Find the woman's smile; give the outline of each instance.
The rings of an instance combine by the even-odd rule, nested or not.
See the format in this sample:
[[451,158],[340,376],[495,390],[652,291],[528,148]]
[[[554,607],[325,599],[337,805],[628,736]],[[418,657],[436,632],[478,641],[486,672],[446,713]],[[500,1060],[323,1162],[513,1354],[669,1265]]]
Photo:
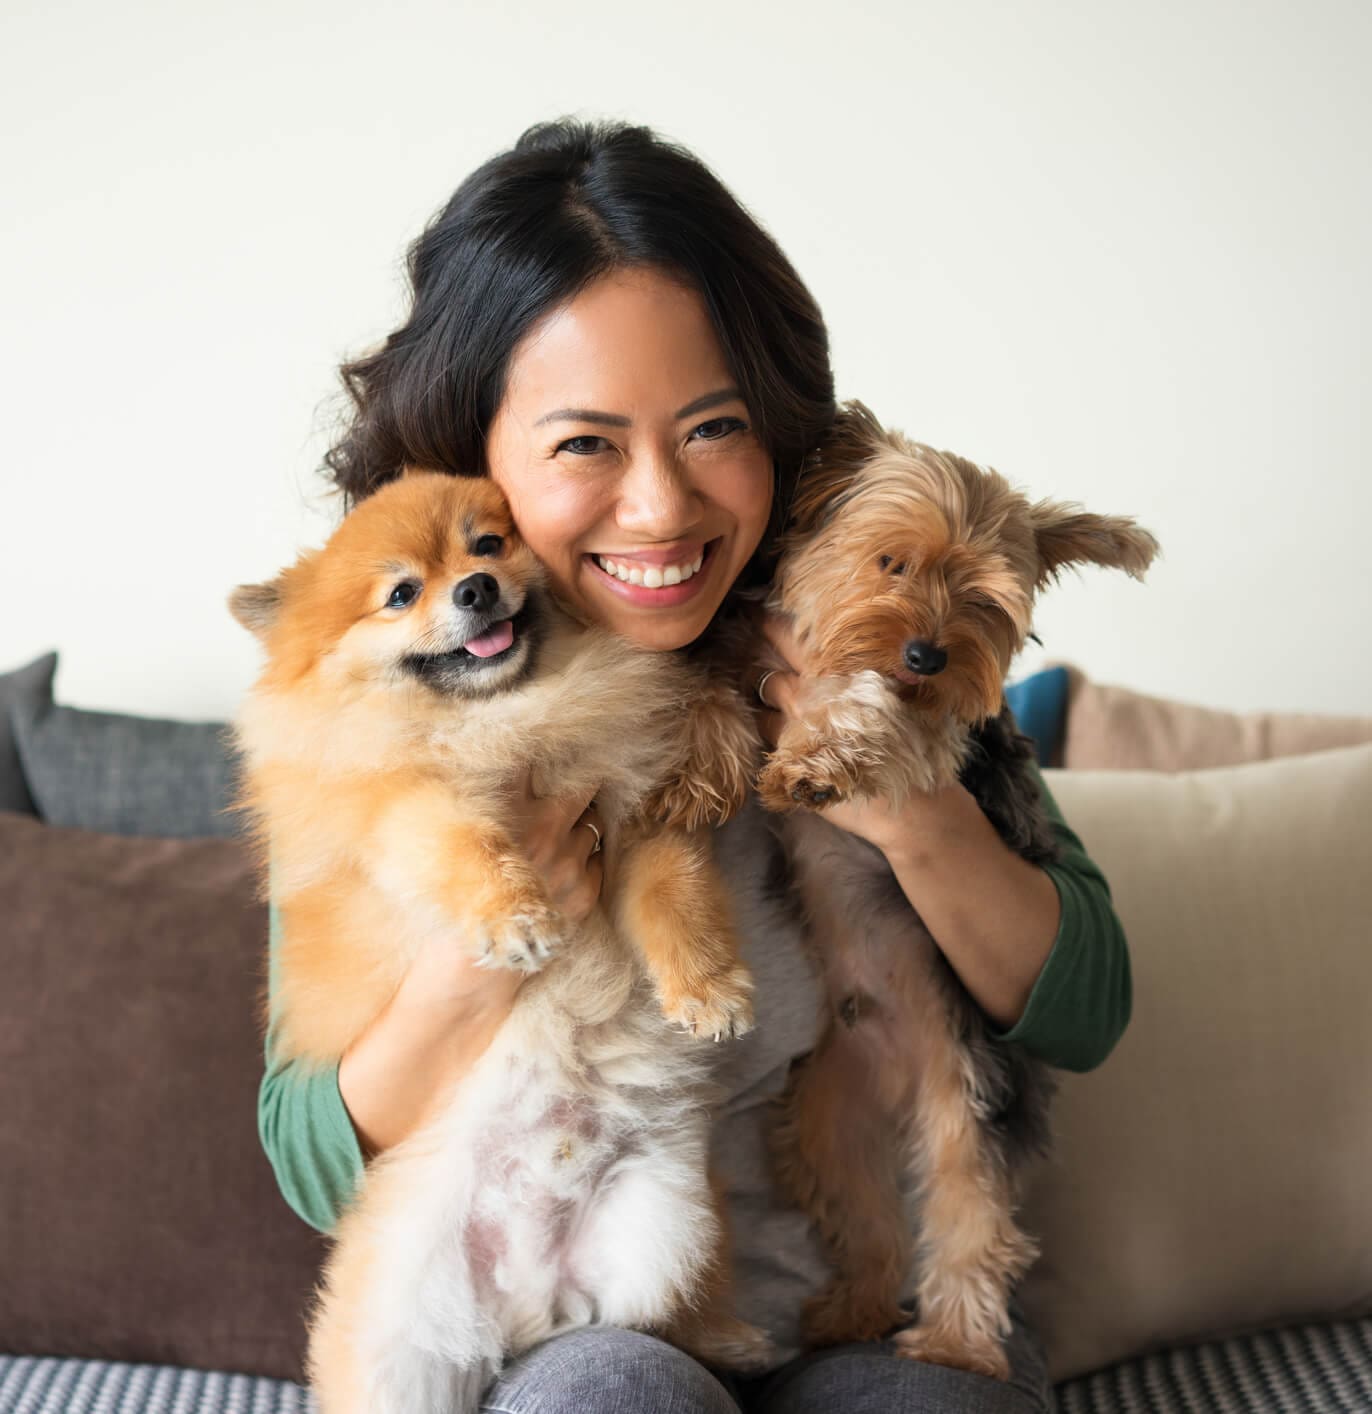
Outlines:
[[649,608],[674,607],[684,604],[707,588],[715,550],[722,541],[717,538],[707,542],[697,541],[690,544],[607,554],[593,553],[585,557],[592,571],[610,592],[633,604]]

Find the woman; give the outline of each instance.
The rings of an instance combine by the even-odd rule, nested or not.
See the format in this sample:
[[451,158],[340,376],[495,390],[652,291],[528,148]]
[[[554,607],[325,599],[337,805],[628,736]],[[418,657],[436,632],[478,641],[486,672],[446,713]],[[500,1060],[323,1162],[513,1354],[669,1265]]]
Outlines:
[[[349,504],[411,465],[492,477],[509,497],[521,532],[574,612],[655,651],[679,651],[699,638],[732,588],[766,576],[760,548],[783,515],[806,453],[835,413],[826,332],[814,302],[779,249],[696,159],[640,128],[566,123],[540,126],[468,178],[411,250],[412,311],[379,350],[343,369],[356,408],[350,430],[326,460]],[[1087,1070],[1105,1058],[1127,1021],[1130,995],[1126,947],[1103,879],[1059,818],[1062,863],[1044,872],[1006,849],[965,790],[957,787],[895,807],[878,799],[831,808],[828,818],[878,847],[967,988],[1004,1035],[1058,1066]],[[461,1081],[509,1012],[521,978],[436,949],[420,956],[385,1012],[330,1073],[308,1076],[274,1062],[270,1036],[259,1113],[261,1134],[286,1198],[309,1223],[329,1230],[369,1158],[402,1141]],[[740,1310],[794,1350],[800,1305],[824,1281],[825,1265],[801,1215],[778,1206],[768,1183],[764,1148],[770,1101],[782,1091],[789,1065],[816,1041],[818,992],[763,819],[754,807],[726,827],[718,855],[730,883],[756,981],[757,1030],[720,1053],[726,1094],[713,1143],[733,1206]],[[642,1334],[593,1327],[548,1341],[512,1364],[486,1395],[489,1410],[733,1412],[1045,1409],[1042,1364],[1030,1333],[1016,1324],[1010,1383],[900,1359],[876,1344],[794,1358],[763,1379],[724,1382],[673,1348]],[[514,821],[557,906],[573,921],[586,917],[603,877],[592,801],[536,799],[526,787]],[[794,671],[768,677],[766,730],[776,737],[806,663],[777,622],[770,629]]]

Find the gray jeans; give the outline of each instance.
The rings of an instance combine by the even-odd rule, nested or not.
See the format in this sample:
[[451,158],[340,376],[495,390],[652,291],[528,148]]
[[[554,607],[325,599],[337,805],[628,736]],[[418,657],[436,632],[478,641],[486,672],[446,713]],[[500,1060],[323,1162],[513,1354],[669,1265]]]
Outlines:
[[844,1346],[804,1356],[761,1378],[741,1380],[716,1375],[673,1347],[650,1336],[609,1327],[589,1327],[546,1341],[510,1365],[487,1391],[481,1408],[487,1414],[741,1414],[981,1414],[1044,1414],[1053,1408],[1038,1343],[1017,1314],[1007,1350],[1013,1367],[1009,1383],[896,1357],[880,1344]]

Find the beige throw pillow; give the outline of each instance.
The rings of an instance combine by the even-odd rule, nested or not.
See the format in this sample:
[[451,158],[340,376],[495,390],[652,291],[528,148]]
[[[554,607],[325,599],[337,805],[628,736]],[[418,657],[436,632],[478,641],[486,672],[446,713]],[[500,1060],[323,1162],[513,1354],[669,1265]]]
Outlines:
[[1101,769],[1178,771],[1240,764],[1372,742],[1372,718],[1293,713],[1234,713],[1181,703],[1087,680],[1072,668],[1061,764],[1076,771]]
[[1134,983],[1133,1021],[1112,1056],[1095,1073],[1062,1077],[1055,1155],[1032,1183],[1025,1224],[1040,1236],[1044,1255],[1026,1282],[1025,1305],[1045,1339],[1053,1378],[1063,1378],[1160,1346],[1266,1324],[1372,1310],[1372,775],[1372,747],[1359,747],[1252,765],[1184,774],[1048,772],[1049,788],[1109,880],[1130,944]]

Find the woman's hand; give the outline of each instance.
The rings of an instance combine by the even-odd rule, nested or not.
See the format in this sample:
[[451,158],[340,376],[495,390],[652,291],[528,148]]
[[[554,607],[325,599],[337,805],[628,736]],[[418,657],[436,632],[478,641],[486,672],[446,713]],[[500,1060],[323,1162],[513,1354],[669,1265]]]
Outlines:
[[[394,1146],[422,1125],[477,1062],[509,1014],[526,974],[508,967],[481,967],[457,937],[437,936],[419,952],[390,1003],[341,1059],[338,1085],[364,1153],[371,1156]],[[598,901],[603,877],[603,857],[598,848],[601,825],[591,800],[585,798],[539,799],[528,778],[519,783],[506,822],[544,884],[551,903],[571,925],[583,921]]]
[[[603,880],[603,856],[597,846],[603,829],[592,800],[583,796],[548,799],[535,796],[527,773],[515,786],[504,823],[543,884],[550,903],[569,924],[580,924],[597,904]],[[415,959],[401,987],[402,997],[412,998],[421,1008],[441,1013],[455,1021],[468,1021],[475,1015],[506,1015],[526,974],[508,967],[480,966],[459,937],[439,935],[432,937]]]
[[570,923],[579,924],[587,918],[600,897],[603,880],[603,856],[599,847],[604,828],[592,799],[578,796],[549,799],[534,796],[531,779],[526,775],[518,785],[508,823],[546,889],[551,903]]

